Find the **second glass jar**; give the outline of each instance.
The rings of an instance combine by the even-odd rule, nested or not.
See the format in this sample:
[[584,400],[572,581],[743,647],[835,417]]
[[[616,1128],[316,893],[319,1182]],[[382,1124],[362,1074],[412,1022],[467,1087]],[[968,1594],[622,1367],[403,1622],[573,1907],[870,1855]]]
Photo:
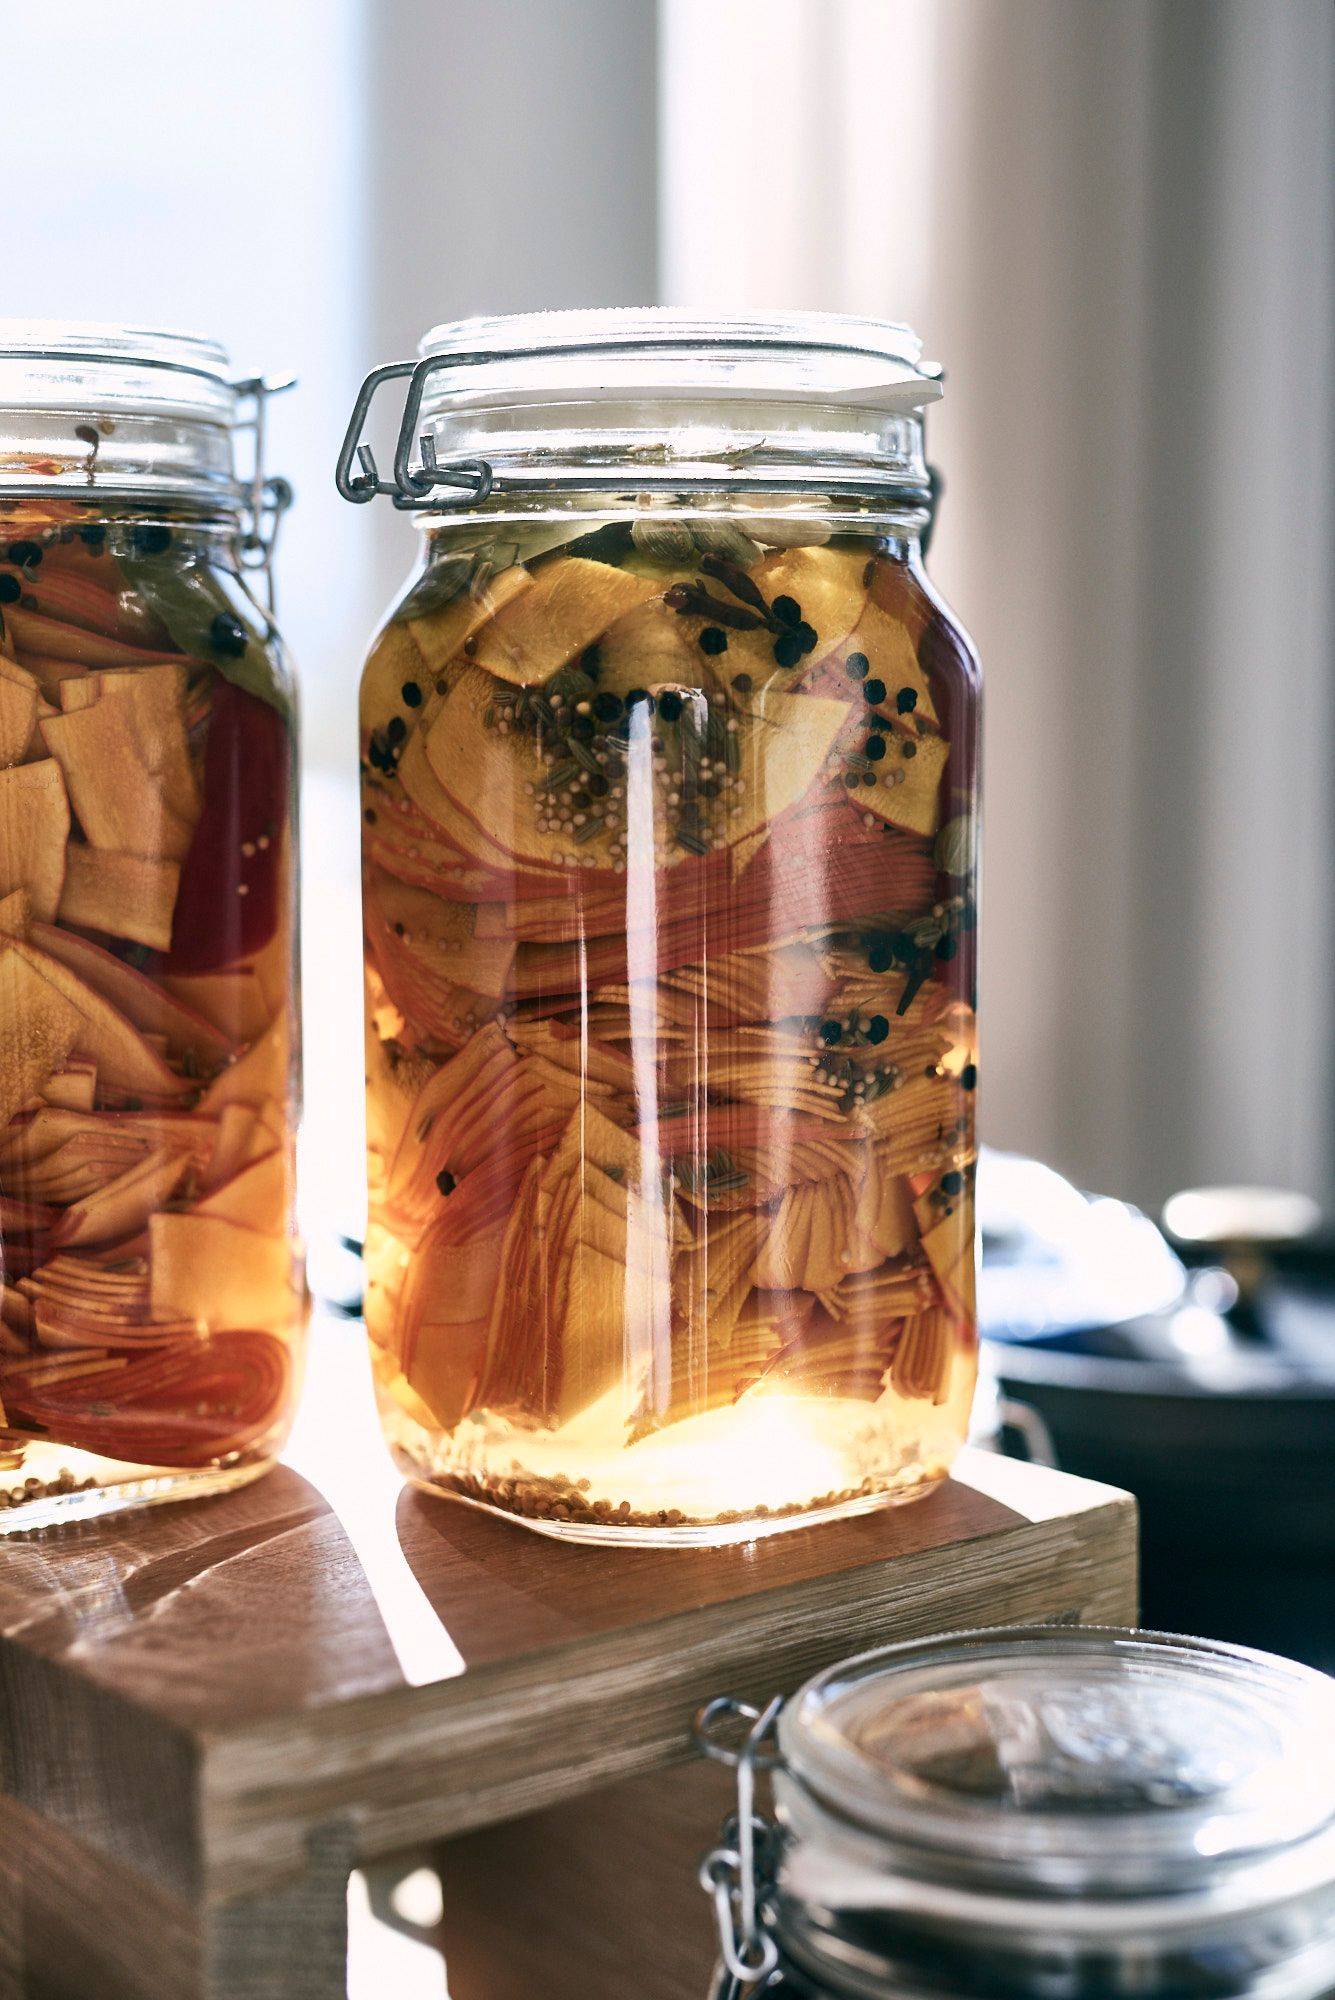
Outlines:
[[967,644],[925,582],[918,551],[921,497],[760,489],[677,475],[673,491],[609,496],[602,481],[492,497],[462,520],[427,515],[425,564],[374,643],[361,690],[361,734],[370,1173],[365,1303],[383,1420],[399,1462],[416,1479],[569,1537],[665,1542],[726,1540],[922,1492],[945,1473],[965,1432],[975,1373],[973,1246],[977,670]]
[[272,622],[245,586],[246,490],[233,462],[233,440],[265,386],[231,382],[222,350],[187,336],[7,323],[0,330],[0,1289],[0,1531],[228,1489],[270,1466],[290,1428],[305,1349],[306,1289],[293,1212],[297,1104],[295,690]]

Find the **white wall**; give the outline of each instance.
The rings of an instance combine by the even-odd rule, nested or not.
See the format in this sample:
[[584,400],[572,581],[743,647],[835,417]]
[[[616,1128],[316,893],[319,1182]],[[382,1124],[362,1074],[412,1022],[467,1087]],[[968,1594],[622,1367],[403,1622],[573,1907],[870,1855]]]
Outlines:
[[1153,1201],[1189,1180],[1258,1178],[1332,1194],[1332,624],[1329,564],[1335,426],[1332,422],[1335,12],[1319,0],[663,0],[663,266],[668,297],[680,303],[819,306],[910,318],[947,368],[946,398],[929,431],[948,483],[931,569],[979,641],[987,680],[983,986],[986,1136],[1043,1154],[1082,1179]]
[[151,0],[131,10],[95,0],[62,0],[60,7],[7,7],[4,18],[5,105],[0,134],[5,188],[5,309],[7,313],[181,327],[223,339],[240,373],[298,371],[302,382],[273,411],[273,459],[295,482],[300,503],[284,527],[281,620],[308,686],[307,721],[315,742],[333,751],[338,721],[318,693],[365,628],[371,604],[358,575],[358,526],[332,492],[337,419],[361,356],[362,107],[359,0]]
[[[420,333],[443,320],[468,315],[572,306],[652,303],[657,293],[655,0],[381,0],[369,10],[365,102],[370,129],[365,164],[368,209],[373,218],[364,279],[366,354],[376,361],[413,355]],[[384,504],[363,510],[362,526],[374,536],[376,586],[383,602],[396,590],[415,551],[414,530]]]

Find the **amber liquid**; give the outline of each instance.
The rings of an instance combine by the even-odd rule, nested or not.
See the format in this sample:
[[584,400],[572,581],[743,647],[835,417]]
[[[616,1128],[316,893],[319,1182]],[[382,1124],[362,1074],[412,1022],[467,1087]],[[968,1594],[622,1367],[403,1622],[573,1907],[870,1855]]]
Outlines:
[[421,582],[376,642],[363,683],[362,726],[370,1195],[365,1304],[384,1422],[399,1462],[414,1478],[558,1533],[595,1539],[718,1540],[917,1493],[944,1473],[965,1431],[975,1372],[973,1283],[975,666],[917,576],[868,536],[775,549],[699,521],[648,538],[624,522],[501,566],[484,551],[473,574],[442,541]]
[[266,1466],[286,1434],[296,1393],[305,1317],[305,1286],[293,1226],[293,1136],[297,1097],[293,957],[292,735],[281,671],[268,655],[261,617],[215,564],[209,536],[186,525],[107,519],[61,504],[7,512],[0,571],[0,1527],[11,1528],[234,1484]]

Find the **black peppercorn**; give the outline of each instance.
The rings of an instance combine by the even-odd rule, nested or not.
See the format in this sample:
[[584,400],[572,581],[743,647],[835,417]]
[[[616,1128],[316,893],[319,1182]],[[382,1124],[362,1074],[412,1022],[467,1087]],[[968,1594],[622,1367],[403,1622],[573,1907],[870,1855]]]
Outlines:
[[455,1176],[446,1169],[442,1169],[436,1176],[436,1185],[442,1196],[449,1196],[457,1185]]
[[595,696],[592,704],[595,715],[604,722],[614,721],[621,715],[622,703],[618,696],[610,692],[602,692]]
[[669,722],[676,721],[682,713],[683,703],[681,696],[674,691],[667,691],[660,696],[658,702],[658,712],[663,719]]
[[385,731],[386,738],[391,746],[397,746],[403,743],[407,735],[407,726],[402,717],[395,714],[387,723]]
[[738,694],[745,695],[750,693],[753,688],[753,681],[751,676],[743,671],[732,677],[731,685]]
[[893,953],[889,944],[883,941],[878,941],[871,946],[868,955],[868,966],[873,973],[882,974],[889,971],[893,963]]
[[776,662],[781,668],[790,669],[795,667],[803,656],[804,648],[800,637],[796,631],[786,630],[775,639],[773,647],[773,655]]
[[882,760],[886,753],[886,742],[883,736],[873,735],[866,740],[864,748],[866,756],[874,762]]
[[801,622],[801,606],[791,595],[779,595],[772,602],[771,609],[774,615],[784,626],[795,627]]
[[942,1175],[940,1184],[942,1191],[948,1195],[956,1195],[963,1189],[963,1174],[956,1170],[951,1170]]
[[888,1020],[885,1016],[878,1014],[871,1017],[868,1029],[868,1040],[875,1045],[882,1042],[888,1037],[890,1025]]
[[407,706],[414,709],[421,706],[423,697],[420,685],[414,681],[409,681],[404,683],[401,689],[401,698]]
[[21,586],[17,578],[9,574],[0,574],[0,605],[16,603],[21,595]]
[[972,1091],[976,1088],[977,1080],[977,1066],[970,1062],[961,1072],[959,1081],[963,1089],[967,1091]]
[[699,644],[705,655],[716,656],[726,651],[728,646],[727,632],[721,627],[710,625],[701,629],[699,636]]
[[210,626],[209,641],[212,650],[226,657],[240,657],[244,655],[247,645],[246,633],[238,620],[231,613],[222,612],[215,616]]
[[163,525],[139,525],[132,530],[132,544],[136,553],[143,555],[157,555],[163,553],[170,548],[172,541],[172,531]]
[[868,675],[870,663],[867,656],[860,652],[854,652],[848,656],[845,662],[845,672],[851,679],[863,680]]
[[909,686],[899,688],[896,697],[896,710],[901,714],[911,713],[916,709],[918,698],[917,690]]
[[34,567],[41,563],[43,552],[41,546],[34,540],[17,540],[8,546],[7,561],[21,567]]
[[868,678],[863,685],[863,696],[869,705],[875,706],[884,701],[886,694],[886,688],[884,682],[878,678]]
[[839,1022],[827,1019],[821,1023],[820,1032],[822,1041],[828,1046],[835,1046],[841,1039],[843,1030]]

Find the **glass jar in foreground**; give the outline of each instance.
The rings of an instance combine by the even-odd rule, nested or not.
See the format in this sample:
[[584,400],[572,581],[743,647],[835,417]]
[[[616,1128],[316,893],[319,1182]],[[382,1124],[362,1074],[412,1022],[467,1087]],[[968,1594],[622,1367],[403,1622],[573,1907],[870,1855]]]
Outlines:
[[422,509],[424,564],[373,644],[361,690],[361,734],[370,1196],[365,1299],[382,1419],[399,1464],[417,1480],[561,1535],[597,1540],[723,1541],[920,1493],[945,1473],[965,1433],[974,1379],[975,850],[979,681],[969,646],[925,582],[918,549],[926,502],[920,407],[938,388],[904,329],[806,318],[712,328],[650,312],[463,324],[429,335],[404,418],[396,483],[350,469],[364,403],[345,447],[340,483],[352,499],[387,489]]
[[[835,1665],[762,1716],[725,1699],[699,1718],[702,1746],[737,1766],[739,1807],[751,1840],[738,1841],[739,1816],[700,1872],[714,1899],[723,1954],[711,2000],[1130,2000],[1322,2000],[1335,1993],[1335,1682],[1311,1669],[1241,1647],[1143,1632],[1029,1627],[955,1635],[898,1645]],[[775,1821],[754,1810],[755,1778],[772,1770]]]
[[221,349],[180,335],[0,324],[0,1422],[0,1531],[224,1488],[262,1471],[283,1443],[293,1410],[304,1342],[306,1292],[293,1212],[293,1141],[298,1110],[295,942],[296,849],[293,687],[270,619],[249,594],[241,556],[264,548],[232,460],[232,432],[244,416],[262,423],[264,385],[232,385]]

